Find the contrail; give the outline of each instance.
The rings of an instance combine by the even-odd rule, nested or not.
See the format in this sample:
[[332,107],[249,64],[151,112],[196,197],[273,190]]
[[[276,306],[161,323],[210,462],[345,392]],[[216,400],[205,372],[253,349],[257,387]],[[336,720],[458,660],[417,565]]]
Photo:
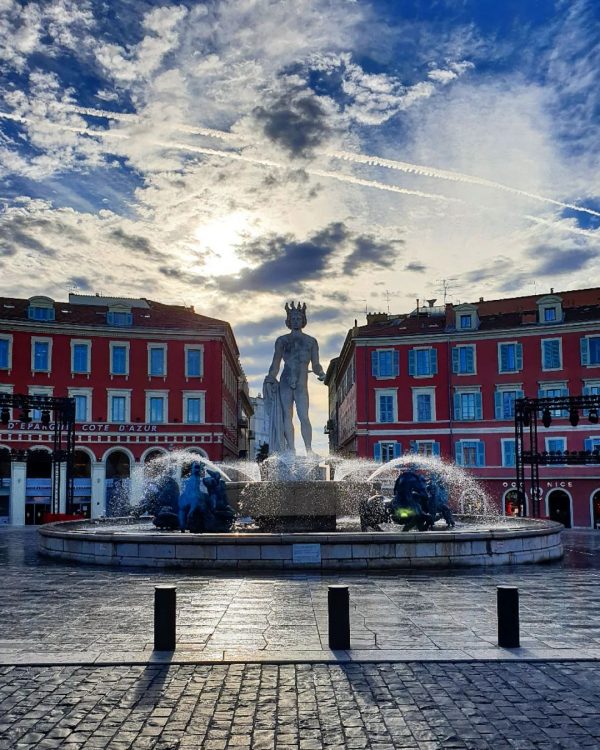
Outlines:
[[[442,195],[404,188],[375,181],[361,179],[354,176],[308,168],[304,171],[310,174],[319,177],[330,179],[380,190],[446,202],[464,202],[459,199],[446,197]],[[177,142],[166,142],[152,139],[151,143],[162,148],[219,157],[285,170],[289,166],[275,161],[247,156],[237,152],[198,146]],[[103,139],[130,140],[130,135],[116,131],[101,131],[63,124],[44,121],[44,125],[57,129]],[[0,112],[0,117],[25,124],[36,124],[36,120],[18,115]]]
[[[416,175],[475,185],[507,192],[534,200],[599,217],[600,213],[592,209],[574,204],[567,203],[487,179],[462,173],[373,156],[344,151],[322,151],[323,155],[348,162],[394,170]],[[141,116],[134,114],[118,113],[97,109],[79,107],[75,105],[62,105],[62,108],[84,115],[118,121],[131,122],[139,121]],[[230,132],[207,128],[194,127],[178,124],[173,124],[173,128],[191,135],[198,135],[237,143],[247,140]]]

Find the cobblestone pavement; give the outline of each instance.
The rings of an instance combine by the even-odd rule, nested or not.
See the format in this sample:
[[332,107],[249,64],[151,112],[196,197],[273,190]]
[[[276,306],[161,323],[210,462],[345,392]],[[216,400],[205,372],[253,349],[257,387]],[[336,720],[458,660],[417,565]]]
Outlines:
[[508,654],[497,649],[495,586],[504,583],[518,585],[521,596],[521,657],[550,658],[600,658],[600,531],[566,531],[565,543],[568,553],[564,561],[547,565],[520,566],[489,571],[475,569],[444,573],[425,571],[375,575],[217,574],[123,570],[54,562],[37,556],[34,529],[0,529],[0,565],[2,572],[2,597],[0,601],[0,663],[104,663],[109,659],[118,663],[147,659],[151,651],[153,585],[173,582],[178,588],[178,651],[184,660],[321,660],[335,656],[327,650],[327,585],[333,583],[348,583],[351,595],[352,659],[372,658],[505,658]]
[[416,748],[420,750],[515,750],[600,747],[598,704],[600,700],[600,676],[594,663],[518,663],[420,664],[275,665],[161,666],[0,668],[0,748],[110,748],[114,749],[237,748],[305,750],[356,748]]

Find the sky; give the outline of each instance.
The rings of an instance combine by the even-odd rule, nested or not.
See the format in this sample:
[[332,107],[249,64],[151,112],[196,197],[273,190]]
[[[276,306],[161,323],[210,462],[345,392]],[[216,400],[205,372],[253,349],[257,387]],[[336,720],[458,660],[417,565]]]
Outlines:
[[[285,332],[283,304],[294,299],[307,302],[308,333],[318,338],[323,367],[339,352],[348,329],[368,311],[409,312],[421,299],[461,302],[597,285],[600,271],[600,4],[595,0],[239,0],[168,2],[149,0],[0,0],[0,295],[24,297],[42,293],[63,301],[70,292],[145,297],[167,303],[193,305],[198,313],[228,320],[233,326],[252,393],[259,393],[272,356],[274,338]],[[326,387],[313,379],[310,388],[315,449],[325,452]]]

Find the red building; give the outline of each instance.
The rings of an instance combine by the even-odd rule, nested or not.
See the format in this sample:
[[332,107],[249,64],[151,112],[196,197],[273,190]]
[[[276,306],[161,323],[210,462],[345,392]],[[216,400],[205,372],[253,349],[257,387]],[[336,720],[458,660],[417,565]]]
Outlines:
[[[466,467],[484,482],[492,497],[510,514],[515,508],[515,457],[514,404],[517,397],[600,394],[600,288],[550,294],[436,307],[435,301],[406,315],[370,314],[364,327],[356,325],[348,333],[340,355],[330,365],[327,375],[330,418],[327,427],[332,452],[386,461],[407,452],[440,455]],[[570,525],[585,527],[600,525],[600,466],[542,466],[540,473],[543,494],[540,505],[547,515]],[[540,433],[541,448],[549,452],[600,449],[600,426],[583,414],[577,427],[572,427],[566,414],[554,412],[551,426]]]
[[[192,307],[166,305],[146,299],[113,298],[70,294],[68,304],[40,296],[25,300],[0,297],[0,392],[74,397],[76,406],[75,498],[78,510],[93,517],[105,514],[107,496],[115,482],[127,488],[136,478],[135,468],[170,450],[186,449],[217,461],[237,457],[248,449],[248,417],[252,414],[246,379],[239,361],[239,353],[231,327],[226,322],[195,313]],[[50,491],[50,431],[34,411],[26,424],[13,412],[8,422],[0,424],[0,522],[18,524],[37,522],[48,508]]]

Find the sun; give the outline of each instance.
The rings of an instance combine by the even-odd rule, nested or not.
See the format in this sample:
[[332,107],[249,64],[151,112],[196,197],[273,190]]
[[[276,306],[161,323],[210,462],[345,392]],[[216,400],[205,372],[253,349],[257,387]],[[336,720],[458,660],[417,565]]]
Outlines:
[[244,241],[257,235],[256,218],[247,211],[236,211],[215,218],[200,226],[195,231],[195,237],[199,245],[199,249],[203,257],[203,272],[211,276],[233,275],[249,265],[238,254],[237,247]]

